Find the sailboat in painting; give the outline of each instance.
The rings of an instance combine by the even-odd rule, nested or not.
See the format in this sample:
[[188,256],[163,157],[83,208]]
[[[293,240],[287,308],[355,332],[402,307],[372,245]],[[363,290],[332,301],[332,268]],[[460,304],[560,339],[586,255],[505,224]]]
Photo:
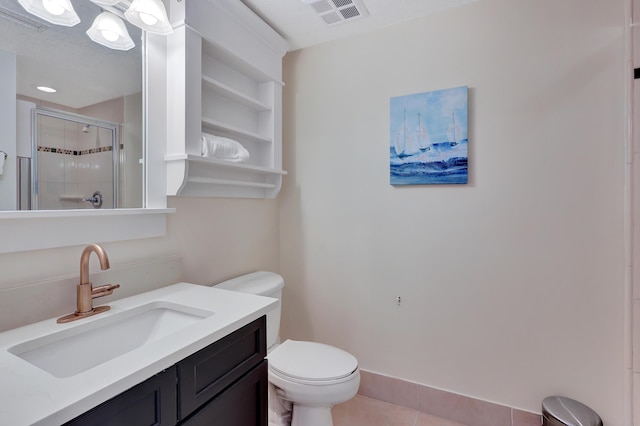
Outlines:
[[422,124],[420,112],[418,115],[418,125],[415,131],[415,135],[418,146],[421,151],[426,151],[430,149],[431,141],[428,133],[426,127]]
[[459,126],[456,121],[455,114],[456,113],[452,112],[452,120],[447,130],[447,134],[448,140],[451,146],[454,146],[458,144],[462,141],[462,133]]
[[406,120],[406,110],[404,110],[403,124],[398,129],[395,134],[394,145],[395,152],[398,157],[405,157],[413,155],[420,152],[420,148],[416,144],[412,137],[408,126]]
[[389,168],[391,185],[450,184],[468,184],[468,144],[467,133],[468,105],[467,86],[453,88],[394,97],[390,98],[389,143]]

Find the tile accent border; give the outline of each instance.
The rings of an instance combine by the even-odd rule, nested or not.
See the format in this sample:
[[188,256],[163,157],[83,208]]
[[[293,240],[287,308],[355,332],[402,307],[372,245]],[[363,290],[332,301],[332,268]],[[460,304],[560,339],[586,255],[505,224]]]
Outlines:
[[530,412],[465,396],[396,378],[362,370],[359,394],[394,404],[410,408],[445,419],[474,426],[540,426],[542,422],[540,414]]
[[[46,152],[77,156],[81,155],[85,155],[104,152],[108,152],[113,150],[112,146],[106,146],[102,147],[83,150],[74,150],[59,148],[48,147],[42,146],[38,146],[37,152]],[[120,149],[122,149],[124,145],[120,144]]]

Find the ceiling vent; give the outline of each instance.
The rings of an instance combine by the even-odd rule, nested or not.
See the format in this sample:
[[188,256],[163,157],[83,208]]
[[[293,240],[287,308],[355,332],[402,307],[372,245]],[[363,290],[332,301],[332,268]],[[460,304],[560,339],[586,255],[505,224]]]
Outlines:
[[328,25],[335,25],[350,20],[352,20],[369,15],[361,0],[303,0],[311,6],[315,11],[324,21]]
[[15,24],[21,25],[27,28],[37,32],[42,32],[50,28],[48,25],[41,21],[33,19],[30,17],[1,6],[0,7],[0,17],[5,19]]

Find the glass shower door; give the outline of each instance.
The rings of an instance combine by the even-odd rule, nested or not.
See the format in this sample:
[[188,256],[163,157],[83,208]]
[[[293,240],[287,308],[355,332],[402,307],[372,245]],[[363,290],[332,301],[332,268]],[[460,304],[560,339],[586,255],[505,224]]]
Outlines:
[[118,125],[96,121],[88,117],[36,109],[34,113],[34,137],[33,152],[34,164],[32,168],[32,208],[41,210],[117,208],[117,187],[114,177],[118,175]]

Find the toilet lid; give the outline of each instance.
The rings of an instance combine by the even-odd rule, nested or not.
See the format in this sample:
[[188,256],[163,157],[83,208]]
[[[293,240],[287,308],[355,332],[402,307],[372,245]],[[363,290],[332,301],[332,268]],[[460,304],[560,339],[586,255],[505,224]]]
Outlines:
[[358,367],[356,358],[347,352],[332,346],[314,342],[287,340],[268,354],[269,367],[281,374],[295,379],[311,381],[325,381],[343,378],[352,374]]

